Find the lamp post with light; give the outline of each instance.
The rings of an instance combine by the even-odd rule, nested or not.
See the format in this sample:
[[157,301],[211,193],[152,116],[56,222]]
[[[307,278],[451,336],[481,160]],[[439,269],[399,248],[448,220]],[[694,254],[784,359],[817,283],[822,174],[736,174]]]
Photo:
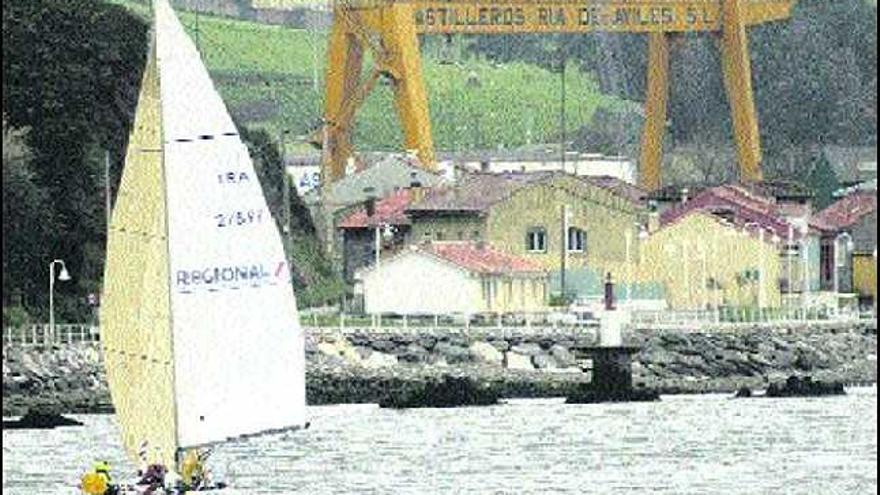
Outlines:
[[71,280],[69,273],[63,260],[56,259],[49,263],[49,331],[50,337],[54,342],[55,330],[54,307],[54,293],[55,271],[55,265],[56,263],[61,265],[61,269],[58,275],[58,280],[63,281],[67,281]]

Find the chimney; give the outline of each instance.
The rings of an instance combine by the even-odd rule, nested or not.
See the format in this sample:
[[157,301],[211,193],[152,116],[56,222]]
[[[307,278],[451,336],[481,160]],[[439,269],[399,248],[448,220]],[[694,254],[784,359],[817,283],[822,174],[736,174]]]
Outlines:
[[410,173],[410,183],[409,187],[410,191],[410,197],[411,203],[415,203],[420,201],[423,199],[425,191],[417,177],[417,173],[414,171]]
[[365,210],[368,217],[372,217],[375,213],[376,201],[375,189],[372,187],[365,187],[362,191],[366,194],[365,205]]

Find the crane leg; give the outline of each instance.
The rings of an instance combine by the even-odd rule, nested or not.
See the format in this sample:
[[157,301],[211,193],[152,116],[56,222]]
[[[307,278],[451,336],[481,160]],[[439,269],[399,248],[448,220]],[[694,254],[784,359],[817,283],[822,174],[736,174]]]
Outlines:
[[359,40],[351,33],[343,21],[337,19],[333,25],[329,43],[326,82],[326,100],[323,144],[324,154],[322,169],[322,184],[329,184],[344,177],[346,163],[353,152],[353,146],[351,140],[351,131],[354,117],[353,113],[344,111],[347,97],[355,92],[358,87],[363,61],[363,47]]
[[734,136],[740,168],[740,180],[754,182],[762,180],[761,159],[761,145],[754,96],[746,26],[746,6],[744,0],[723,0],[723,19],[721,49],[722,69],[732,117]]
[[397,110],[403,133],[405,147],[409,150],[415,150],[423,167],[433,171],[436,167],[433,148],[426,89],[422,72],[418,38],[411,5],[405,1],[388,6],[383,12],[381,36],[389,58],[388,62],[393,69],[395,98]]
[[669,43],[666,33],[650,33],[649,38],[649,46],[647,78],[647,90],[645,108],[645,120],[641,145],[640,186],[649,191],[654,191],[660,188],[661,180],[662,146],[666,126],[669,74]]

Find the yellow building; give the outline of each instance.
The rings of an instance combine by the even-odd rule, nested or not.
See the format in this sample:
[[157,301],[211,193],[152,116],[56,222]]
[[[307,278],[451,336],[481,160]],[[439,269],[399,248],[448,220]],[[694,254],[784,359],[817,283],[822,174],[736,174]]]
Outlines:
[[537,172],[532,173],[475,174],[463,179],[454,188],[434,190],[406,211],[412,217],[411,242],[480,240],[510,255],[523,258],[544,268],[550,275],[551,292],[558,293],[561,287],[562,268],[565,264],[566,294],[579,296],[602,295],[605,273],[611,273],[618,284],[636,279],[639,224],[644,222],[647,212],[639,199],[644,192],[617,179],[606,177],[580,177],[563,173]]
[[736,307],[778,307],[782,304],[779,287],[780,261],[777,247],[770,240],[769,235],[763,240],[753,230],[749,232],[708,213],[693,211],[650,235],[640,246],[639,276],[643,282],[656,282],[663,287],[669,307],[673,309],[703,309],[721,306]]
[[855,253],[853,256],[853,287],[858,294],[865,296],[869,296],[876,308],[877,294],[877,259],[874,254],[862,253]]

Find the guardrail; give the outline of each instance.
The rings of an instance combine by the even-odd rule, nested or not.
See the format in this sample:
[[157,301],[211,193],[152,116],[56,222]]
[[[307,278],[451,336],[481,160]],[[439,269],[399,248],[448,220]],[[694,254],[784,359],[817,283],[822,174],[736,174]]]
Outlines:
[[86,324],[56,324],[53,329],[47,324],[34,324],[20,327],[3,327],[3,345],[40,346],[59,344],[71,344],[94,343],[99,341],[99,330],[97,326]]
[[[353,315],[341,313],[301,314],[301,324],[312,334],[343,333],[361,330],[375,332],[398,333],[402,331],[454,330],[463,333],[497,332],[514,334],[531,333],[555,333],[561,331],[585,331],[599,326],[598,320],[577,321],[562,317],[565,313],[536,313],[509,315],[469,315],[458,314],[436,315]],[[779,309],[767,310],[731,309],[717,310],[677,311],[666,310],[658,311],[636,310],[631,312],[630,328],[641,330],[698,329],[706,328],[735,330],[761,326],[774,326],[787,327],[793,324],[848,322],[877,318],[873,311],[833,311],[818,309]],[[86,324],[55,324],[54,334],[47,323],[18,327],[3,327],[3,341],[4,345],[41,346],[56,344],[75,344],[100,342],[99,326]]]
[[634,311],[631,320],[632,325],[645,329],[674,327],[679,326],[685,327],[699,325],[732,327],[759,325],[830,322],[841,321],[856,321],[876,318],[876,313],[872,311],[844,310],[835,310],[827,308],[776,308],[768,309],[746,308],[721,308],[714,310],[672,311]]

